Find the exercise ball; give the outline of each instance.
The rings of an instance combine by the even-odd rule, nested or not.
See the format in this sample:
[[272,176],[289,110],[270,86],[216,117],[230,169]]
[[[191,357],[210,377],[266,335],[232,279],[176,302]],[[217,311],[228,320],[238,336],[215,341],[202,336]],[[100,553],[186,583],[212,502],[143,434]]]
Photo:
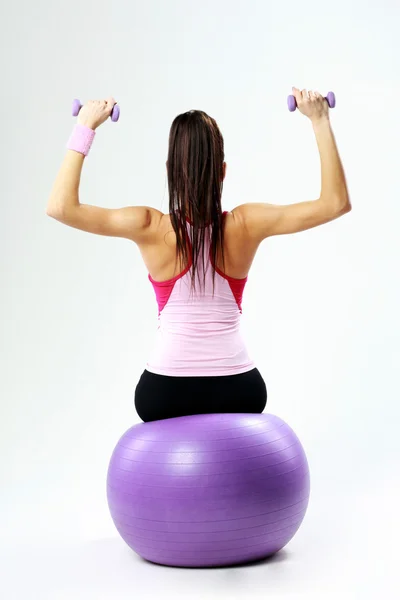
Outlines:
[[267,557],[282,549],[296,533],[305,515],[309,498],[309,471],[306,456],[297,436],[283,420],[270,414],[206,414],[174,418],[135,425],[128,430],[119,441],[112,455],[107,475],[107,497],[112,518],[118,531],[127,544],[144,559],[158,564],[187,567],[221,566],[248,562]]

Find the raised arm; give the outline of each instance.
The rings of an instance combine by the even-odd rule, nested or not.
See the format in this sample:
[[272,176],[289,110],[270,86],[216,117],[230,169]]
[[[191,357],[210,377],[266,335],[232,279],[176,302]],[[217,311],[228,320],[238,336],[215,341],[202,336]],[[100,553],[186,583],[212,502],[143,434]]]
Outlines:
[[162,215],[161,211],[145,206],[129,206],[121,208],[112,209],[86,204],[81,204],[79,198],[79,186],[84,156],[72,150],[68,150],[57,176],[47,204],[47,215],[66,225],[91,233],[108,236],[127,238],[139,244],[151,240],[158,228]]
[[[82,169],[85,157],[82,153],[68,149],[53,186],[48,202],[46,211],[48,215],[64,224],[92,233],[101,235],[119,237],[130,239],[138,244],[150,242],[155,235],[162,216],[161,212],[150,207],[142,206],[128,206],[123,208],[111,209],[80,203],[79,190]],[[111,113],[115,102],[111,97],[108,101],[90,102],[79,112],[78,123],[93,130],[105,121]]]
[[306,230],[331,221],[352,210],[344,172],[329,118],[329,112],[327,103],[320,94],[305,91],[301,92],[294,88],[297,104],[300,111],[310,118],[318,146],[321,163],[321,191],[319,199],[286,205],[279,205],[263,203],[250,203],[239,206],[232,211],[237,219],[241,221],[248,234],[257,243],[270,236],[293,233]]

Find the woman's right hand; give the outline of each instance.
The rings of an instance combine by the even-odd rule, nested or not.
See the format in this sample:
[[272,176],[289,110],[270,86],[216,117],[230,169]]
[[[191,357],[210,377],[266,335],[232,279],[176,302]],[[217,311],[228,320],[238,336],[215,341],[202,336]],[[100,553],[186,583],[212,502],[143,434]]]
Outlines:
[[322,119],[329,119],[329,105],[325,98],[319,93],[314,91],[300,90],[294,87],[292,88],[296,101],[298,110],[303,114],[309,118],[312,122],[321,120]]

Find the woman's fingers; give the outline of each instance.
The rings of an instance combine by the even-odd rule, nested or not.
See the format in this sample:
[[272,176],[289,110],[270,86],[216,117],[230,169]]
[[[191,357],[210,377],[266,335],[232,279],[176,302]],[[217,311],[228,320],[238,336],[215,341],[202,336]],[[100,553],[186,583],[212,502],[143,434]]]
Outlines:
[[116,100],[111,96],[109,97],[108,97],[106,101],[105,100],[108,109],[110,113],[112,112],[113,108],[116,103]]
[[292,87],[293,94],[295,97],[297,103],[301,102],[302,100],[302,95],[301,91],[297,88],[296,87]]

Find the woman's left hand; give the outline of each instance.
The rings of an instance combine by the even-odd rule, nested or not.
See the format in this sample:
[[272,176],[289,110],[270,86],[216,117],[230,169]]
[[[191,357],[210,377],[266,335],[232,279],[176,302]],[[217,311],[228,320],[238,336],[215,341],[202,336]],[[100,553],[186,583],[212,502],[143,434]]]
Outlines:
[[77,123],[88,127],[93,130],[94,130],[107,120],[110,116],[116,101],[113,97],[110,97],[106,100],[92,100],[87,102],[80,110],[78,116]]

